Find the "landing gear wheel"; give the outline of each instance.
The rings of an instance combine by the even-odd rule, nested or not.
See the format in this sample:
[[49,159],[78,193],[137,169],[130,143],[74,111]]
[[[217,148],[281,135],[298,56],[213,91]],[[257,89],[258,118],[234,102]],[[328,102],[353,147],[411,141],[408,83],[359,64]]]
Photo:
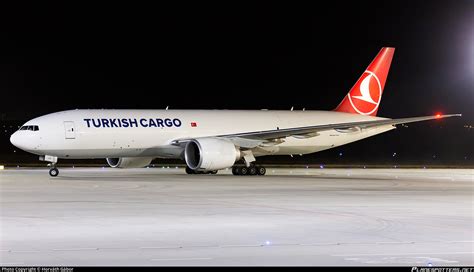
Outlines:
[[209,173],[214,175],[218,173],[218,170],[216,170],[209,172]]
[[187,166],[185,170],[187,174],[196,174],[196,172]]
[[252,165],[250,167],[240,166],[236,166],[232,167],[232,174],[235,175],[265,175],[266,173],[266,168],[262,166],[258,166]]
[[252,166],[248,167],[248,175],[257,175],[257,168],[255,166]]
[[53,177],[54,177],[58,176],[59,172],[60,171],[56,168],[51,168],[49,171],[49,175]]
[[257,167],[257,174],[260,175],[265,175],[266,173],[266,168],[262,166],[258,166],[260,167]]

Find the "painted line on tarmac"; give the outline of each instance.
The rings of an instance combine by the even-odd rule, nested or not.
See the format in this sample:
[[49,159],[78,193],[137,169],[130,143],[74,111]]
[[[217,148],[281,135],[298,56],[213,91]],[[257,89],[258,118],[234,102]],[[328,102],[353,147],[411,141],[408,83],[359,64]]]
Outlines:
[[222,248],[229,247],[260,247],[263,245],[261,244],[250,244],[248,245],[224,245],[218,246]]
[[444,252],[418,253],[385,253],[381,254],[377,253],[373,253],[355,254],[342,254],[330,255],[333,256],[342,257],[361,256],[396,256],[415,255],[449,255],[474,254],[474,251],[471,251],[467,252]]
[[64,248],[60,249],[52,249],[52,251],[79,251],[100,250],[97,248]]

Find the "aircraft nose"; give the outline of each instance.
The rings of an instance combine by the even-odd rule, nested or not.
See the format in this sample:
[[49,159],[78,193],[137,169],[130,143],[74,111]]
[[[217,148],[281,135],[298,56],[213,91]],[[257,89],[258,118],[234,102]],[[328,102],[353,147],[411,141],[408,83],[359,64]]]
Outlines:
[[19,135],[21,134],[17,131],[18,132],[13,133],[10,138],[10,142],[16,147],[26,151],[32,149],[32,140],[25,136],[27,135]]
[[11,135],[10,140],[11,144],[17,147],[18,147],[18,133],[16,132]]

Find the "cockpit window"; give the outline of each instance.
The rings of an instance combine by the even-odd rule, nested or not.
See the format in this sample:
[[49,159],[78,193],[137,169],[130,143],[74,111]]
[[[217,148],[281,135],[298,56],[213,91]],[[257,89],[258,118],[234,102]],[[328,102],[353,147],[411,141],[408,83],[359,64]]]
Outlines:
[[35,131],[39,131],[39,126],[35,125],[31,125],[27,126],[23,126],[18,130],[24,130]]

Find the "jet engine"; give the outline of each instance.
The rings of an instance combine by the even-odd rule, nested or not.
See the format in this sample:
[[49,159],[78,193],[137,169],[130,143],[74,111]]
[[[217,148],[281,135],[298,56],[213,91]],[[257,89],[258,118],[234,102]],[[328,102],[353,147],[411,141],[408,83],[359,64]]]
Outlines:
[[240,150],[231,142],[225,139],[211,138],[203,138],[199,139],[194,139],[188,142],[185,148],[185,159],[187,166],[193,170],[208,171],[218,170],[234,166],[235,162],[241,158]]
[[106,158],[106,160],[109,166],[113,168],[141,168],[149,165],[153,159],[154,158],[144,157],[123,157],[119,158]]

